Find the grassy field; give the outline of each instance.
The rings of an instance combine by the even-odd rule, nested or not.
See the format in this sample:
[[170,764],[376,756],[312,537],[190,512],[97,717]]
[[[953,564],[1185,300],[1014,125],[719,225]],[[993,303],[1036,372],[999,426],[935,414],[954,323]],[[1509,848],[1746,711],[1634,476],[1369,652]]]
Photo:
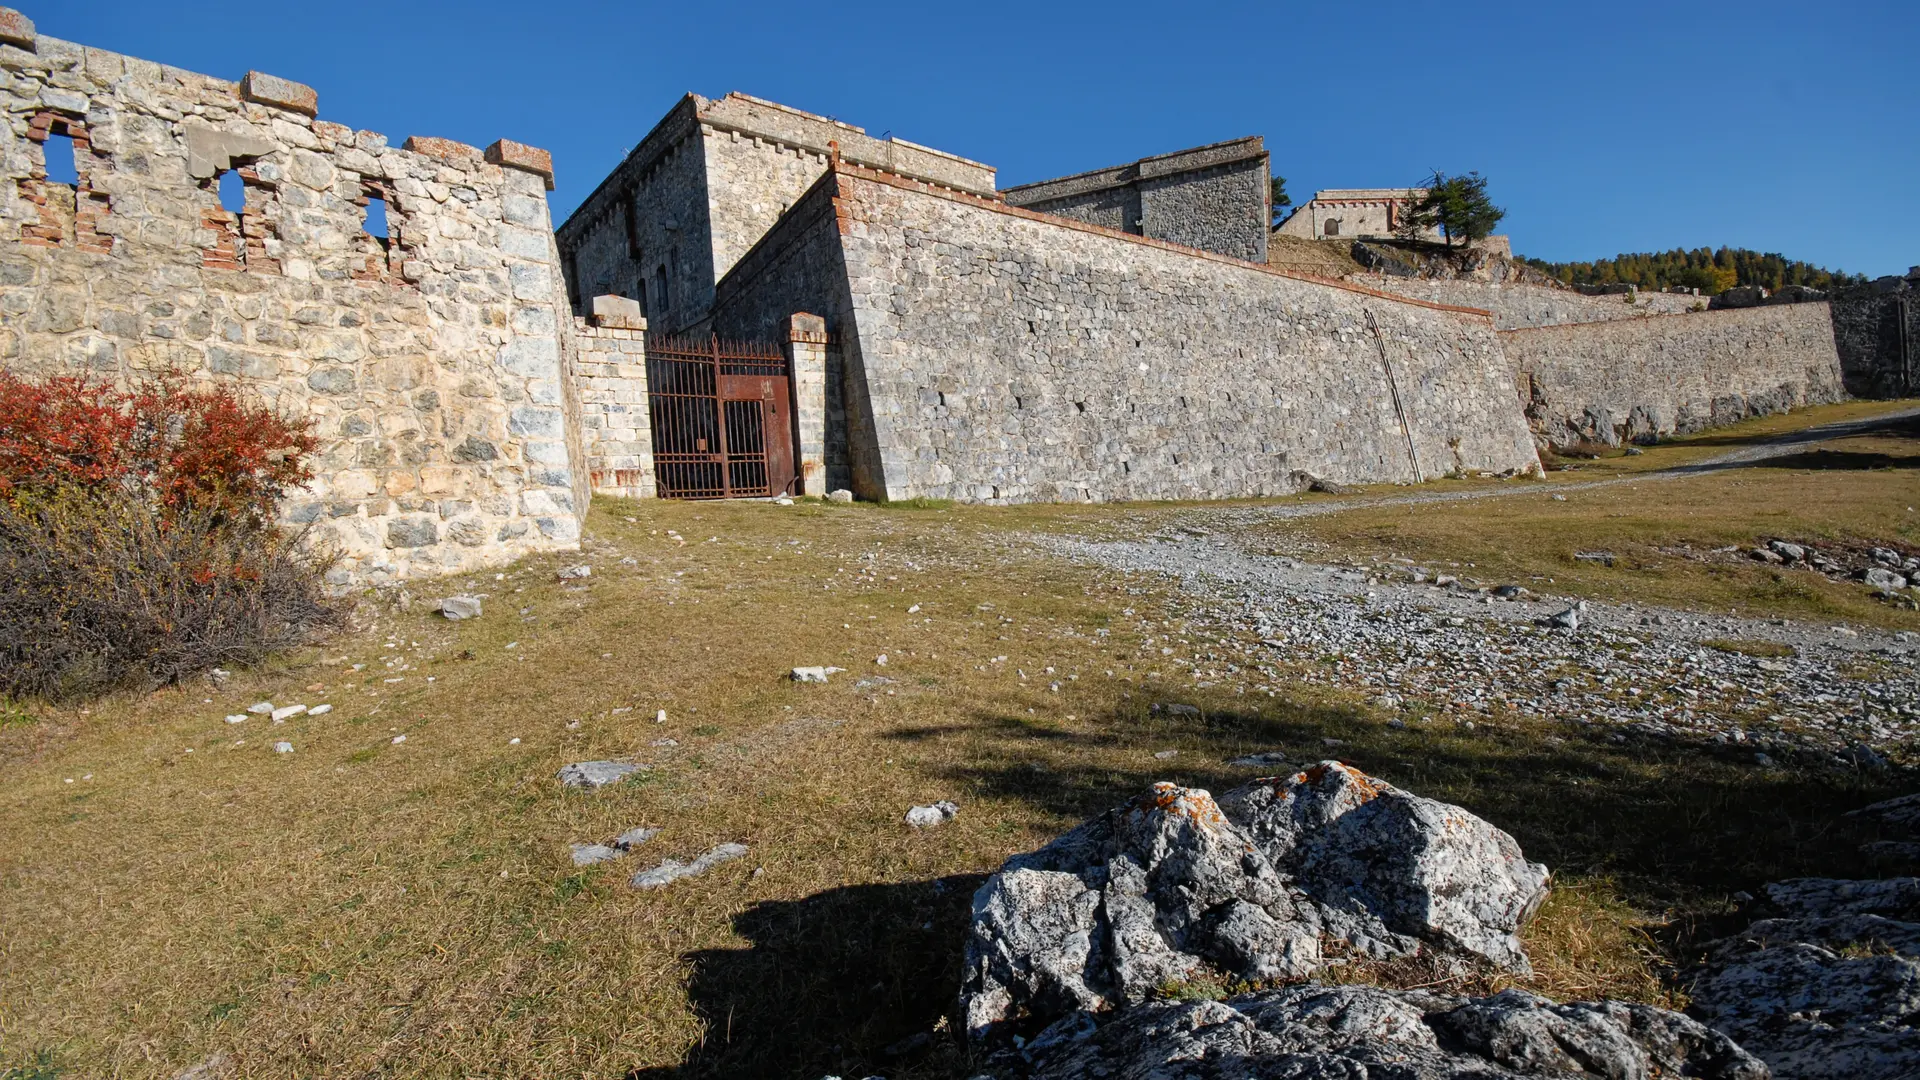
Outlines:
[[[1510,831],[1556,874],[1556,894],[1526,934],[1542,992],[1674,1002],[1669,966],[1727,911],[1729,894],[1781,875],[1866,872],[1836,814],[1896,792],[1869,780],[1756,768],[1749,755],[1660,748],[1526,721],[1396,729],[1358,697],[1307,690],[1270,697],[1227,683],[1196,691],[1172,661],[1206,657],[1222,630],[1171,621],[1161,585],[1042,560],[1005,539],[1010,530],[1141,527],[1176,512],[1168,507],[1006,508],[637,503],[596,501],[587,550],[449,584],[486,594],[486,616],[466,624],[366,607],[362,629],[216,687],[204,684],[66,709],[8,706],[0,723],[0,1071],[47,1063],[40,1075],[162,1077],[221,1053],[235,1077],[967,1076],[950,1039],[900,1058],[888,1046],[948,1024],[971,890],[1000,862],[1161,778],[1223,790],[1246,778],[1224,760],[1276,748],[1298,761],[1334,754],[1411,791],[1460,803]],[[1741,532],[1913,541],[1911,470],[1768,468],[1611,488],[1556,503],[1530,494],[1408,514],[1384,506],[1286,523],[1320,544],[1406,552],[1570,579],[1540,537],[1616,547],[1663,570],[1618,568],[1579,587],[1880,621],[1897,615],[1810,583],[1812,599],[1751,596],[1758,568],[1723,581],[1656,551],[1674,543],[1717,544]],[[730,841],[749,844],[750,856],[656,893],[627,888],[628,873]],[[561,789],[553,774],[563,763],[611,756],[649,763],[649,771],[594,794]],[[663,829],[637,856],[575,869],[567,848],[644,824]],[[952,824],[919,832],[901,822],[907,807],[945,797],[962,805]],[[321,717],[222,719],[261,700],[334,706]],[[847,667],[826,686],[793,684],[783,676],[802,663]],[[556,568],[583,560],[595,568],[585,583],[557,583]],[[1200,720],[1151,712],[1162,700],[1200,704]]]

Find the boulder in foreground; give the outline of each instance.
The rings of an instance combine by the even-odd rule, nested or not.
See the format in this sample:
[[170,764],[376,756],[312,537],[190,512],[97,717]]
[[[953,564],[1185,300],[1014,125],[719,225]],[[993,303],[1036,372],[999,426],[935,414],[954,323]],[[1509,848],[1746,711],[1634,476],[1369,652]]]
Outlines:
[[1215,800],[1207,791],[1166,784],[1075,829],[1038,851],[1013,857],[975,894],[960,1001],[969,1039],[988,1045],[1017,1030],[1031,1032],[1076,1012],[1098,1013],[1145,1002],[1158,991],[1214,973],[1251,981],[1305,978],[1327,965],[1330,953],[1384,959],[1422,955],[1446,969],[1485,966],[1520,972],[1531,970],[1516,933],[1547,895],[1547,868],[1526,861],[1513,838],[1461,808],[1412,795],[1338,762],[1326,761],[1293,775],[1255,780]]

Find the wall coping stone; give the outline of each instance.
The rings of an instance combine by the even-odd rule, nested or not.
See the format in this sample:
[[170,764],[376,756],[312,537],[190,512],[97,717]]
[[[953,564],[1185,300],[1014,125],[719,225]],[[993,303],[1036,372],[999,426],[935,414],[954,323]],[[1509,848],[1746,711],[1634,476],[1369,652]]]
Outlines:
[[594,326],[613,329],[642,330],[647,329],[647,320],[642,316],[640,306],[637,301],[618,295],[605,294],[591,298],[591,318]]
[[484,160],[492,164],[518,169],[535,174],[543,179],[547,190],[554,190],[554,172],[550,153],[546,150],[506,139],[499,139],[483,151]]
[[244,100],[301,113],[309,117],[317,116],[317,91],[309,86],[258,71],[248,71],[240,82],[240,95]]
[[450,139],[414,135],[408,137],[402,145],[401,149],[446,161],[456,161],[482,158],[482,152],[479,148]]
[[1702,311],[1656,312],[1626,318],[1560,323],[1531,327],[1519,327],[1497,330],[1500,335],[1537,334],[1550,331],[1586,331],[1595,327],[1619,324],[1628,326],[1668,319],[1685,319],[1700,320],[1714,316],[1749,316],[1756,311],[1811,305],[1831,306],[1827,299],[1789,304],[1762,305],[1746,308],[1721,308]]
[[35,49],[36,35],[35,24],[26,16],[17,10],[0,7],[0,43],[14,45],[31,52]]

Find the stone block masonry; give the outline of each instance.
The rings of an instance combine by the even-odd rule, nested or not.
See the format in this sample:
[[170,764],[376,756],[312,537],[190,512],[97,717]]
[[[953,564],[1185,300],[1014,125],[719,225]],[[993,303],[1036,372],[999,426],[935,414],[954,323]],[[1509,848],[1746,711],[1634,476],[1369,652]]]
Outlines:
[[[441,139],[414,138],[397,148],[384,136],[320,120],[313,88],[255,71],[234,82],[34,34],[26,18],[0,9],[0,341],[0,364],[22,373],[83,370],[116,380],[163,372],[237,385],[285,412],[312,420],[321,439],[314,482],[282,509],[343,553],[338,587],[501,564],[529,552],[577,547],[589,481],[580,450],[579,409],[566,369],[573,347],[546,199],[552,169],[537,149],[503,142],[488,151]],[[230,171],[241,178],[245,204],[237,214],[220,205],[218,181]],[[78,187],[48,180],[49,154],[72,155]],[[365,222],[372,201],[385,202],[385,236],[370,234]]]
[[1271,208],[1269,179],[1270,160],[1261,137],[1253,136],[1147,158],[1128,164],[1010,188],[1003,193],[1008,204],[1256,262],[1266,262]]
[[[1046,215],[844,164],[718,286],[715,326],[762,326],[783,309],[819,313],[842,342],[844,429],[828,434],[845,440],[854,489],[868,498],[930,497],[995,502],[1234,497],[1294,493],[1312,476],[1346,482],[1411,481],[1450,472],[1519,473],[1538,465],[1495,333],[1485,313],[1443,309],[1357,288],[1293,278],[1256,265]],[[784,261],[815,270],[774,272]]]
[[1543,446],[1564,446],[1587,440],[1610,444],[1692,432],[1745,419],[1845,399],[1828,304],[1815,302],[1502,331],[1501,344],[1514,369],[1516,387],[1535,435]]

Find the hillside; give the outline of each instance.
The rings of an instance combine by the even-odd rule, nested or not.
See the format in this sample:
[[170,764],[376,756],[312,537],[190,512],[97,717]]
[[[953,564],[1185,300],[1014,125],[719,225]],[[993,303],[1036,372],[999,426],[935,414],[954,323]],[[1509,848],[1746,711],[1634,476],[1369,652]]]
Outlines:
[[1866,281],[1864,276],[1834,271],[1780,255],[1724,246],[1714,251],[1704,247],[1689,250],[1677,249],[1659,253],[1629,253],[1590,262],[1553,262],[1532,258],[1522,260],[1567,285],[1628,283],[1646,290],[1672,287],[1697,288],[1704,294],[1716,294],[1738,285],[1759,285],[1773,292],[1792,284],[1823,290]]

